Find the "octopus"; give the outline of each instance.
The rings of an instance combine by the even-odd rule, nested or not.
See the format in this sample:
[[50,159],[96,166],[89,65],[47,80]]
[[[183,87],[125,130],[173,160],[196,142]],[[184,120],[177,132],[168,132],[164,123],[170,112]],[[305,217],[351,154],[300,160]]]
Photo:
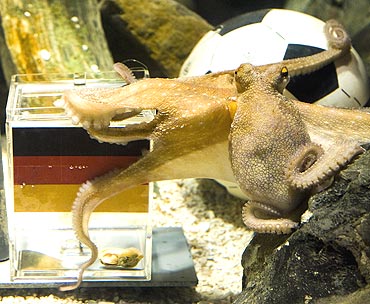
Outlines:
[[[333,20],[326,22],[324,29],[328,42],[328,50],[313,55],[260,66],[242,64],[237,69],[193,77],[134,80],[129,68],[117,63],[115,67],[129,85],[114,89],[104,88],[77,89],[66,91],[56,106],[63,106],[74,124],[81,124],[93,138],[103,142],[119,144],[142,139],[152,140],[153,149],[125,170],[118,170],[85,183],[81,186],[72,208],[73,228],[79,241],[91,249],[91,258],[79,267],[76,284],[62,286],[60,290],[73,290],[81,284],[83,273],[98,257],[98,249],[89,236],[88,225],[91,214],[97,206],[107,199],[124,190],[139,184],[163,180],[191,178],[208,178],[236,182],[249,199],[243,209],[243,220],[247,227],[259,233],[290,233],[299,226],[299,219],[296,214],[315,188],[326,183],[349,162],[365,151],[361,145],[370,142],[370,114],[367,110],[341,109],[305,103],[286,97],[282,94],[291,77],[312,72],[341,57],[350,55],[351,42],[343,27]],[[154,118],[150,121],[119,128],[110,125],[111,121],[127,119],[147,109],[156,111]]]

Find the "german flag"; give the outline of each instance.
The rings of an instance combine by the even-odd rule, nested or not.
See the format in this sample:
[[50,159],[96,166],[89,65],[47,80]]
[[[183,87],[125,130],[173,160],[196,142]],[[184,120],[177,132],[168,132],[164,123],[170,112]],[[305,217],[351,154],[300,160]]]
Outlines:
[[[91,180],[116,168],[125,169],[142,155],[142,150],[149,150],[149,140],[130,142],[125,146],[98,142],[90,138],[86,131],[78,127],[12,127],[14,183],[14,212],[69,212],[80,185],[86,181]],[[123,192],[108,200],[98,207],[96,211],[109,212],[148,212],[148,185],[141,185]]]

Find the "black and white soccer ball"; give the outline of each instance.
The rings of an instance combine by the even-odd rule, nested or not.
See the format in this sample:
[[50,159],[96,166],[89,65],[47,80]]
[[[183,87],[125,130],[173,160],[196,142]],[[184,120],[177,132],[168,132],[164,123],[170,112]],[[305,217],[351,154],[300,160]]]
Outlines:
[[[256,65],[261,65],[313,54],[327,49],[327,40],[324,33],[324,22],[312,16],[295,11],[280,9],[268,9],[248,13],[234,18],[226,22],[207,33],[203,37],[194,48],[182,67],[180,76],[193,76],[237,68],[241,63],[250,63]],[[363,63],[356,51],[352,48],[351,53],[347,58],[339,59],[333,63],[311,74],[292,78],[284,93],[287,97],[292,97],[301,101],[329,106],[346,107],[361,107],[369,101],[369,86],[365,68]],[[236,184],[218,181],[225,186],[230,193],[241,198],[246,198]]]
[[[227,21],[213,30],[205,34],[194,48],[182,67],[180,76],[192,76],[238,68],[241,63],[250,63],[256,65],[261,65],[313,54],[327,49],[327,41],[323,30],[325,22],[306,14],[294,11],[282,9],[267,9],[244,14]],[[335,62],[311,74],[292,78],[288,85],[286,95],[305,102],[342,107],[360,107],[366,104],[369,99],[369,87],[365,67],[357,52],[352,48],[349,62],[345,59],[339,59]]]

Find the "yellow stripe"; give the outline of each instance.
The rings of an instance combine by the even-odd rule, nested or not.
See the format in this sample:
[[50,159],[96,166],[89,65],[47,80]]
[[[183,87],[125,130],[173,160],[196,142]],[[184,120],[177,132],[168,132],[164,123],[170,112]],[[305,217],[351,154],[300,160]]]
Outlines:
[[[28,185],[24,186],[20,185],[14,185],[14,212],[69,212],[78,190],[81,184],[43,184],[41,185]],[[147,185],[141,185],[125,191],[109,199],[101,204],[96,210],[102,212],[148,212],[149,186]]]

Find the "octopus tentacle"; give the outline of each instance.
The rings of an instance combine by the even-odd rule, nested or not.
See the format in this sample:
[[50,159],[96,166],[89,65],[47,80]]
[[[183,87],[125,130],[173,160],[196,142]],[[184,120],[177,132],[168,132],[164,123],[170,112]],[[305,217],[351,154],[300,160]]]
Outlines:
[[91,129],[87,129],[88,134],[89,132],[90,137],[101,142],[111,143],[124,145],[131,141],[146,139],[150,139],[152,134],[154,130],[157,125],[157,121],[156,119],[149,122],[143,122],[138,124],[128,125],[124,127],[116,128],[111,127],[99,130],[90,128]]
[[[351,41],[348,35],[345,30],[341,24],[334,20],[330,20],[325,23],[324,30],[326,37],[328,41],[328,50],[309,56],[285,60],[281,62],[286,66],[289,71],[290,76],[292,77],[304,74],[308,74],[313,72],[332,62],[346,54],[349,53],[351,46]],[[276,64],[270,64],[259,67],[263,70],[266,69]]]
[[[88,229],[88,224],[92,213],[102,202],[118,193],[137,185],[152,181],[151,180],[148,171],[139,170],[141,167],[137,165],[140,161],[140,160],[124,171],[116,170],[83,184],[80,188],[72,208],[72,223],[77,239],[91,250],[91,255],[89,259],[81,265],[79,267],[77,274],[77,282],[72,285],[65,285],[60,287],[60,291],[72,290],[77,288],[81,284],[84,271],[95,262],[98,257],[98,248],[92,241],[89,236]],[[106,183],[108,179],[110,183]]]
[[324,32],[328,40],[330,49],[331,48],[341,50],[347,50],[350,48],[351,44],[351,40],[349,36],[345,30],[342,24],[340,24],[337,20],[331,19],[327,21],[326,22],[324,28]]
[[[205,169],[200,166],[193,166],[189,169],[183,171],[184,165],[184,159],[180,157],[176,158],[174,153],[182,153],[189,145],[184,142],[184,146],[176,146],[176,151],[172,151],[167,144],[159,145],[161,144],[153,145],[153,150],[151,151],[127,168],[123,170],[117,170],[87,182],[81,186],[72,208],[72,220],[73,228],[76,233],[77,239],[87,246],[91,251],[91,258],[79,267],[76,284],[69,286],[64,286],[62,290],[69,290],[77,288],[81,283],[82,277],[84,272],[89,266],[93,264],[97,257],[97,246],[90,240],[88,232],[88,225],[91,215],[95,208],[107,199],[121,192],[141,184],[167,179],[175,179],[204,176],[214,178],[209,166]],[[210,166],[214,166],[213,162]]]
[[268,233],[285,234],[290,233],[292,229],[295,229],[299,224],[289,219],[283,218],[274,218],[264,219],[256,216],[256,212],[261,210],[266,213],[274,217],[281,215],[277,210],[272,210],[271,207],[265,205],[261,203],[253,201],[250,201],[244,205],[242,212],[242,218],[245,225],[250,229],[257,232],[262,233]]
[[110,194],[104,192],[100,193],[105,187],[101,184],[107,178],[111,179],[120,173],[119,170],[115,170],[97,178],[92,181],[88,181],[83,184],[78,191],[76,199],[72,207],[72,225],[78,240],[85,245],[91,250],[91,255],[89,259],[81,265],[79,267],[77,274],[77,280],[75,284],[71,285],[65,285],[58,288],[62,291],[72,290],[78,288],[82,281],[84,271],[95,262],[98,257],[98,249],[95,243],[90,238],[88,230],[88,225],[91,214],[95,210],[97,206],[120,190]]
[[[97,129],[101,129],[109,126],[111,120],[123,120],[134,116],[140,113],[142,110],[141,106],[137,107],[129,106],[112,109],[111,107],[101,107],[102,104],[107,104],[93,97],[97,94],[101,94],[106,95],[105,98],[109,98],[112,90],[104,88],[91,88],[85,89],[73,90],[65,93],[63,97],[55,102],[55,106],[61,107],[65,108],[66,112],[72,119],[72,123],[77,124],[81,123],[85,129],[92,128]],[[137,81],[131,69],[122,63],[115,63],[113,66],[114,70],[125,80],[127,84],[131,84]],[[87,107],[86,101],[90,102],[89,107]],[[73,99],[74,103],[68,102]]]
[[304,146],[293,158],[287,171],[287,177],[292,186],[298,189],[306,189],[319,184],[331,177],[342,167],[348,163],[352,158],[366,151],[355,141],[346,141],[346,140],[341,143],[334,145],[330,150],[332,155],[325,154],[324,156],[321,148],[314,144],[308,146]]
[[[73,290],[79,287],[81,283],[83,278],[83,274],[86,269],[93,264],[98,257],[98,249],[94,242],[90,238],[88,230],[88,220],[83,220],[90,217],[91,213],[97,206],[99,202],[90,201],[93,202],[87,205],[83,204],[79,204],[75,202],[72,207],[72,220],[73,226],[77,239],[91,250],[91,255],[89,259],[81,265],[79,267],[77,274],[77,280],[75,284],[69,285],[64,285],[59,287],[59,291],[68,291]],[[82,189],[87,189],[91,186],[91,182],[88,181],[82,185],[77,195],[77,201],[79,196],[81,195]],[[76,229],[77,227],[82,227],[82,229]],[[79,226],[81,220],[83,224]],[[82,218],[80,217],[82,213]]]
[[320,158],[324,153],[323,149],[319,145],[309,142],[301,147],[291,158],[291,160],[286,169],[286,177],[291,184],[296,188],[306,189],[313,185],[318,183],[316,175],[309,174],[313,170],[309,170]]
[[[298,109],[313,141],[322,143],[329,142],[332,144],[339,142],[344,138],[348,140],[355,141],[362,145],[370,142],[370,113],[361,109],[349,109],[328,107],[314,104],[310,104],[297,101],[293,101]],[[327,152],[332,154],[330,150],[324,147]]]
[[[210,87],[197,86],[196,83],[201,76],[186,81],[178,79],[164,79],[154,78],[141,80],[120,88],[88,88],[71,90],[65,92],[63,98],[57,101],[55,105],[64,108],[75,124],[80,123],[86,128],[102,129],[108,126],[111,120],[122,120],[136,115],[143,110],[156,110],[161,113],[167,113],[174,109],[167,101],[179,99],[182,94],[179,92],[194,92],[191,94],[201,96],[199,97],[215,105],[217,98],[221,100],[234,95],[236,91],[235,87],[227,82],[222,88],[217,87],[215,83],[223,82],[225,76],[229,77],[229,72],[224,75],[220,73],[211,77],[207,77]],[[185,105],[189,102],[185,100]],[[203,107],[198,111],[203,111]]]
[[265,211],[263,212],[274,216],[281,216],[281,212],[271,206],[269,206],[260,202],[254,201],[250,201],[248,204],[260,210]]
[[136,82],[137,80],[134,75],[131,69],[126,66],[125,64],[118,62],[113,65],[114,70],[129,84]]
[[[101,102],[97,98],[98,95],[102,98],[108,98],[113,94],[115,90],[103,88],[87,88],[73,90],[65,92],[63,97],[54,103],[55,106],[64,108],[68,116],[71,117],[73,125],[81,123],[85,129],[91,128],[100,129],[107,127],[114,118],[122,120],[132,117],[140,113],[143,109],[140,107],[136,107],[133,105],[123,106],[120,108],[115,108],[109,107],[107,103]],[[71,100],[75,101],[72,103],[69,101]]]

